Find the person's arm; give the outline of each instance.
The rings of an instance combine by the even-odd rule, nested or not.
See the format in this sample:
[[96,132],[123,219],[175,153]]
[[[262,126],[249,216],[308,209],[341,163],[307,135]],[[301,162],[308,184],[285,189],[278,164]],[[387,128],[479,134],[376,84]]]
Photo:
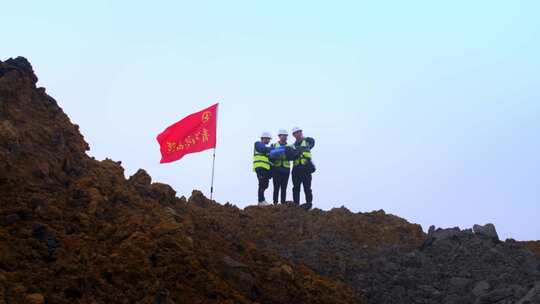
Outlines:
[[315,147],[315,142],[314,138],[308,137],[305,138],[305,139],[308,144],[310,149],[313,149],[314,145]]
[[261,142],[259,141],[255,143],[255,149],[257,152],[266,154],[270,152],[273,149],[270,147],[268,147]]
[[303,151],[299,149],[297,149],[293,146],[287,146],[285,151],[287,159],[290,160],[295,160],[299,158]]
[[284,147],[276,147],[272,149],[272,150],[268,155],[270,159],[274,159],[276,160],[280,158],[285,152],[286,148]]

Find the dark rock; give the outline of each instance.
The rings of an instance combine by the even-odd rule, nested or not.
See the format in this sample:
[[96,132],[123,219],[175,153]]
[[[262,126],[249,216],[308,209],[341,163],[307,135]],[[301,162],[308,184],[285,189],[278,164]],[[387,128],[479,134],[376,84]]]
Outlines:
[[255,278],[249,272],[249,268],[248,266],[233,259],[231,257],[225,256],[222,260],[226,267],[225,271],[225,275],[229,283],[239,289],[245,292],[250,295],[250,298],[256,298],[259,292],[255,292]]
[[38,223],[32,225],[32,235],[37,239],[41,241],[45,241],[47,238],[48,237],[47,228],[45,225]]
[[17,211],[17,214],[21,220],[28,220],[32,219],[33,216],[31,211],[26,209],[21,210]]
[[51,262],[52,261],[56,260],[56,255],[55,257],[56,250],[58,246],[59,245],[57,240],[53,237],[49,237],[47,240],[47,246],[48,258]]
[[470,280],[466,278],[458,277],[454,277],[450,279],[450,284],[455,287],[458,288],[465,288],[470,282]]
[[83,295],[81,290],[79,288],[73,287],[69,287],[63,290],[66,298],[71,299],[78,299],[82,298]]
[[532,275],[536,275],[540,274],[540,260],[535,257],[527,257],[521,267],[522,270],[527,274]]
[[156,294],[154,300],[154,304],[168,304],[169,291],[165,289],[164,291],[163,289],[159,291]]
[[11,214],[4,216],[0,217],[0,226],[7,226],[15,223],[21,219],[18,214]]
[[504,288],[502,288],[494,290],[480,297],[476,300],[475,304],[487,304],[496,303],[504,300],[509,299],[513,296],[514,293],[512,288],[508,287]]
[[311,209],[312,207],[312,203],[303,203],[305,204],[301,204],[300,207],[302,209],[307,211]]
[[173,188],[168,185],[160,183],[154,183],[150,185],[150,197],[151,197],[158,200],[162,205],[169,205],[173,204],[176,200],[176,192]]
[[[11,68],[12,69],[22,73],[22,76],[31,80],[32,84],[33,84],[37,83],[38,79],[36,75],[34,74],[33,69],[30,63],[26,58],[19,56],[14,59],[10,58],[5,62],[8,66],[12,66],[16,69]],[[3,76],[3,72],[1,75]]]
[[222,258],[222,260],[227,267],[234,268],[248,268],[247,265],[244,264],[235,260],[228,256],[226,256]]
[[516,304],[527,304],[540,303],[540,282],[537,282],[527,293],[526,295],[519,300]]
[[465,296],[461,296],[453,294],[448,296],[447,296],[442,303],[447,304],[463,304],[470,303],[470,301]]
[[206,198],[202,192],[197,190],[193,190],[192,193],[192,194],[188,201],[190,203],[192,203],[202,208],[207,208],[211,206],[213,202]]
[[486,281],[479,281],[481,282],[477,282],[472,290],[473,296],[474,294],[477,298],[478,297],[485,295],[488,292],[490,288],[490,284]]
[[474,233],[483,236],[491,238],[495,240],[499,240],[498,235],[497,233],[494,225],[490,223],[487,224],[483,226],[481,225],[474,225],[473,228]]
[[139,185],[148,186],[151,184],[151,178],[149,174],[144,170],[143,169],[139,169],[135,174],[130,177],[128,181],[131,183]]
[[453,228],[441,229],[440,228],[432,232],[430,236],[436,240],[438,241],[443,240],[444,240],[455,237],[459,235],[461,231],[458,226]]
[[529,290],[530,289],[517,284],[513,284],[508,287],[512,288],[513,292],[513,299],[511,300],[519,299],[523,298],[527,293]]

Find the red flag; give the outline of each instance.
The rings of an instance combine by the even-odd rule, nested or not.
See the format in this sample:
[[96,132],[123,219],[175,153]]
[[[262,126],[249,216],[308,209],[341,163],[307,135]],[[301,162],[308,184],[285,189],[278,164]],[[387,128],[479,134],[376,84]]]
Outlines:
[[172,162],[180,159],[187,154],[203,151],[211,148],[215,148],[216,144],[216,136],[217,114],[218,105],[217,103],[207,108],[192,114],[165,129],[162,133],[157,136],[157,140],[159,144],[162,157],[160,163]]

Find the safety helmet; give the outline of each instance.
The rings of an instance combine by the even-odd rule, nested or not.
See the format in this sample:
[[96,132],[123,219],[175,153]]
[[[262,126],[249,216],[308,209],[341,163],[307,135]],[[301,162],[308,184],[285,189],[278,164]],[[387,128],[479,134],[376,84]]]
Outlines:
[[272,137],[270,133],[268,132],[263,132],[261,136],[261,138],[269,138],[271,139]]
[[287,130],[283,129],[280,129],[278,132],[278,136],[281,135],[288,135],[288,134]]
[[299,127],[294,127],[292,130],[292,132],[293,134],[299,131],[301,131],[303,130]]

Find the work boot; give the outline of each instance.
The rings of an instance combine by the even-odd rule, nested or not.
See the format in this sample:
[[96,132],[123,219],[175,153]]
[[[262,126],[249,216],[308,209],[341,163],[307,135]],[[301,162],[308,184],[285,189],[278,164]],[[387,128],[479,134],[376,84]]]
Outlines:
[[270,206],[271,204],[265,201],[261,201],[263,202],[259,202],[258,205],[259,206]]
[[309,211],[312,207],[312,203],[311,202],[309,203],[301,204],[300,207],[301,208],[307,211],[308,209]]

